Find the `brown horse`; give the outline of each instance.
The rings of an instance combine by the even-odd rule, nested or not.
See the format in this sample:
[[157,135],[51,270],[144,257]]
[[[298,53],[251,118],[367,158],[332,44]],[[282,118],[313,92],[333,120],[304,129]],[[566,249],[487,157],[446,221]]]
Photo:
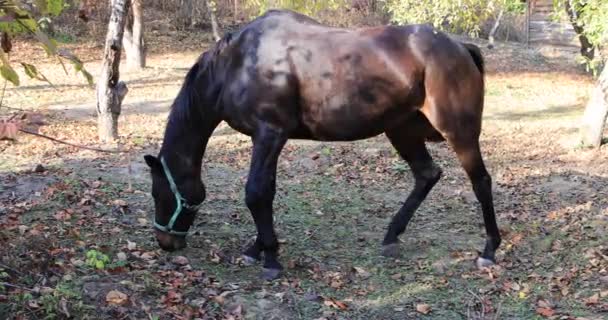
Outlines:
[[194,220],[196,211],[205,198],[205,189],[201,179],[201,164],[209,137],[220,122],[225,120],[233,129],[252,137],[253,149],[245,200],[257,226],[257,240],[243,252],[249,262],[259,261],[264,253],[264,278],[276,278],[282,268],[277,259],[278,242],[273,226],[273,203],[276,187],[276,171],[279,154],[288,139],[308,139],[326,141],[350,141],[368,138],[385,133],[402,158],[408,162],[415,178],[415,187],[391,222],[383,242],[383,255],[393,256],[398,253],[398,238],[421,203],[440,178],[441,170],[433,161],[425,145],[426,141],[447,141],[456,153],[471,182],[477,198],[481,204],[487,235],[486,247],[477,261],[479,267],[494,264],[496,250],[501,242],[494,211],[490,177],[483,163],[479,144],[484,94],[483,58],[475,45],[460,43],[426,25],[391,26],[351,30],[328,27],[296,12],[273,10],[254,20],[232,35],[227,35],[201,56],[189,72],[171,110],[159,156],[144,156],[152,174],[152,193],[155,203],[155,231],[159,245],[167,251],[186,247],[185,237]]

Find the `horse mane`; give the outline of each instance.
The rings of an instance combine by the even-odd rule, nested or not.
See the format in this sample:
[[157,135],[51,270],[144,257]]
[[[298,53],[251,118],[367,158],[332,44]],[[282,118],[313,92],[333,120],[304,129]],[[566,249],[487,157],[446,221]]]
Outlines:
[[205,79],[209,73],[213,78],[214,70],[214,63],[219,55],[224,51],[234,38],[231,33],[227,33],[210,48],[199,56],[194,64],[187,73],[181,88],[172,104],[167,123],[165,134],[165,138],[176,137],[183,136],[184,133],[194,132],[198,128],[205,119],[205,109],[212,106],[203,106],[203,98],[210,89],[209,84],[205,85]]
[[233,40],[232,33],[227,33],[211,48],[201,54],[193,65],[186,74],[185,79],[179,92],[172,104],[166,129],[166,136],[175,136],[187,129],[191,129],[197,127],[204,119],[204,108],[200,105],[202,100],[203,94],[206,89],[202,86],[201,79],[203,74],[207,72],[213,73],[214,66],[214,62],[217,58]]

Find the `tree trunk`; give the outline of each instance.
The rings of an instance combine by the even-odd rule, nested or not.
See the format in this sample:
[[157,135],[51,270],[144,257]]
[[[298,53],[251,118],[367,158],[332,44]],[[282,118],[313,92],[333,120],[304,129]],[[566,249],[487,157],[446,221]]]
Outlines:
[[127,62],[129,61],[130,53],[132,49],[133,43],[133,25],[134,21],[133,14],[133,8],[131,7],[126,16],[125,24],[122,42],[124,50],[125,50]]
[[213,36],[215,40],[215,41],[219,41],[221,38],[219,34],[219,29],[216,16],[215,13],[215,3],[211,0],[205,0],[208,12],[209,12],[212,29]]
[[118,138],[118,130],[117,128],[118,118],[121,112],[121,105],[124,98],[128,91],[126,84],[119,80],[119,69],[122,45],[122,41],[127,14],[130,6],[130,0],[114,0],[112,4],[111,14],[109,22],[101,71],[97,87],[97,97],[98,131],[99,139],[104,142],[110,142]]
[[489,43],[488,48],[493,48],[494,44],[494,37],[497,31],[504,13],[504,9],[501,9],[490,32],[489,35]]
[[177,20],[177,24],[179,28],[188,28],[192,25],[193,19],[194,7],[193,0],[180,0],[180,4],[178,13],[176,18]]
[[588,39],[583,33],[585,29],[577,23],[578,21],[579,12],[577,12],[577,8],[573,5],[572,0],[566,0],[565,3],[565,8],[570,21],[574,29],[578,36],[579,40],[581,44],[581,49],[580,51],[583,56],[590,60],[593,60],[595,53],[594,47]]
[[145,68],[146,64],[146,50],[144,38],[144,28],[143,13],[142,0],[131,0],[132,4],[131,9],[129,12],[125,26],[123,42],[126,54],[127,69],[131,70],[139,70]]
[[582,135],[583,144],[598,147],[602,144],[602,137],[608,114],[608,61],[604,66],[599,78],[598,82],[586,107],[583,118]]
[[239,0],[233,0],[234,8],[234,23],[237,24],[238,22],[238,18],[239,14],[238,11],[239,5]]

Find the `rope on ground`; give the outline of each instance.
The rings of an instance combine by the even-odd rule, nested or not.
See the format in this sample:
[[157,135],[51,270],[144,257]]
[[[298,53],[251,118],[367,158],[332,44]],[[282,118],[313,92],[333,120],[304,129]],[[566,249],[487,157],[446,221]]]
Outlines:
[[111,150],[85,146],[72,143],[51,137],[43,134],[37,133],[22,129],[19,129],[19,131],[28,134],[47,139],[56,143],[67,145],[82,149],[99,152],[107,153],[111,153],[115,154],[120,153],[127,153],[130,151],[124,150]]
[[127,155],[127,178],[128,190],[133,190],[132,185],[132,165],[131,152],[127,150],[111,150],[103,149],[92,147],[85,146],[72,143],[58,139],[42,134],[22,129],[18,131],[38,137],[44,138],[56,143],[67,145],[78,148],[93,151],[105,153],[115,154],[126,153]]

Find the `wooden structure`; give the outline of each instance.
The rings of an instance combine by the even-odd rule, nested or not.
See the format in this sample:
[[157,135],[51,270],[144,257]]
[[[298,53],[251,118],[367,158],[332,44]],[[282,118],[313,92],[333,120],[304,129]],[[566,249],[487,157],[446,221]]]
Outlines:
[[554,21],[552,17],[554,10],[553,0],[527,0],[526,38],[528,45],[537,46],[555,46],[578,50],[580,47],[580,43],[570,21],[566,18],[558,22]]

